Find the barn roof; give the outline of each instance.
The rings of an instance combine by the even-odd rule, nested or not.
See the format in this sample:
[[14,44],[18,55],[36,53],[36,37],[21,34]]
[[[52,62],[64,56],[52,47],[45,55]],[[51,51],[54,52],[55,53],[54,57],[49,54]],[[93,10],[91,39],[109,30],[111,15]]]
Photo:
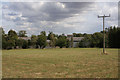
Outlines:
[[85,37],[73,37],[73,41],[80,41]]
[[29,40],[31,40],[31,37],[18,37],[18,39]]
[[[73,39],[74,43],[76,41],[77,42],[81,41],[84,37],[73,37]],[[72,37],[69,37],[69,35],[67,38],[70,42]]]

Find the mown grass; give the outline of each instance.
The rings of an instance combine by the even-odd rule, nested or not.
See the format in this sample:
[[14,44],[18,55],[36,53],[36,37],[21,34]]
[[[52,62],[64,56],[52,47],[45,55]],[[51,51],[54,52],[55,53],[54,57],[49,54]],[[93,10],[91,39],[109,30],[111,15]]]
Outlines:
[[3,50],[2,56],[2,74],[3,78],[117,78],[118,76],[118,49],[106,49],[108,55],[101,55],[102,49],[98,48],[71,48],[67,49],[42,49],[44,50],[38,49],[29,49],[11,50]]

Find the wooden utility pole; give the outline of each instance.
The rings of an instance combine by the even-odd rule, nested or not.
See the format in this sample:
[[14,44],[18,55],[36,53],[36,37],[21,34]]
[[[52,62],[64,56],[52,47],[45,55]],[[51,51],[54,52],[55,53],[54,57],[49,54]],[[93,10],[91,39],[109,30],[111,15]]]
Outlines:
[[104,16],[106,15],[100,16],[97,17],[99,18],[103,18],[103,54],[105,54],[105,33],[104,26],[105,28],[104,23],[105,17],[110,17],[110,13],[109,16]]

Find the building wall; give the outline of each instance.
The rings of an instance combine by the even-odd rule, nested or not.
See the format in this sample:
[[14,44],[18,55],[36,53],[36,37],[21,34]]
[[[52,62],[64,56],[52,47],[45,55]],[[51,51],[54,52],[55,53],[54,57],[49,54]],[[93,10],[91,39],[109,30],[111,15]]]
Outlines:
[[79,42],[73,42],[73,47],[76,48],[74,47],[79,47]]
[[73,37],[73,35],[67,35],[67,39],[70,41],[73,41],[73,43],[70,43],[70,48],[71,46],[72,44],[75,49],[75,47],[79,47],[79,42],[85,37]]

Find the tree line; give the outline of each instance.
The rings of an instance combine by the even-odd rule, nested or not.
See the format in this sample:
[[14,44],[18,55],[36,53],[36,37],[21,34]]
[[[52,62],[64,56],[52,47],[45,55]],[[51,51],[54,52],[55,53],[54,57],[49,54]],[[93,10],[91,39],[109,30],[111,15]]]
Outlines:
[[[105,47],[110,48],[120,48],[120,36],[119,38],[120,32],[120,27],[114,27],[116,26],[112,27],[113,26],[110,27],[105,29]],[[102,48],[103,46],[103,31],[99,32],[97,32],[89,35],[87,34],[86,34],[84,39],[82,39],[79,43],[79,47],[97,47]]]
[[[40,34],[41,35],[31,35],[31,39],[27,40],[20,38],[21,37],[28,38],[26,34],[26,31],[23,30],[19,31],[18,35],[14,30],[10,30],[9,29],[8,34],[5,34],[4,30],[2,28],[2,49],[14,49],[18,48],[20,49],[35,48],[39,48],[43,49],[44,48],[48,45],[53,48],[57,46],[61,47],[60,48],[64,47],[68,47],[69,45],[69,41],[68,41],[66,36],[64,34],[60,35],[59,36],[53,33],[54,32],[49,32],[48,36],[46,36],[46,32],[45,31],[41,31]],[[46,41],[48,40],[49,42]]]
[[[2,49],[13,49],[18,48],[22,49],[23,47],[23,49],[32,48],[40,48],[42,49],[49,45],[49,47],[53,48],[57,47],[64,48],[62,47],[69,48],[73,42],[74,41],[70,41],[68,40],[66,35],[65,34],[59,35],[52,33],[54,32],[49,32],[48,36],[47,36],[45,31],[41,31],[39,35],[31,35],[31,39],[25,40],[19,37],[26,37],[27,39],[26,31],[22,30],[17,33],[13,30],[9,30],[7,35],[4,31],[3,28],[1,28],[0,29],[2,29]],[[102,48],[103,46],[103,33],[102,31],[100,32],[96,32],[92,34],[88,34],[84,33],[85,34],[77,33],[73,33],[73,37],[84,37],[78,44],[79,46],[77,47],[84,47],[82,48],[93,47],[97,47]],[[105,33],[106,39],[106,47],[111,48],[120,48],[120,36],[119,38],[120,32],[120,28],[113,26],[115,27],[106,28],[105,32],[106,34]]]

